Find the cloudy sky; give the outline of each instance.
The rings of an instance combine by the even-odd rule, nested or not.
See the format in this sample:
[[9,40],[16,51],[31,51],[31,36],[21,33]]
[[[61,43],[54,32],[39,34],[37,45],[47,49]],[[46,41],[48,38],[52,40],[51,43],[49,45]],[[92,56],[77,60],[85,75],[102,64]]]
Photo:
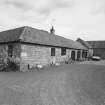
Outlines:
[[1,31],[12,28],[23,26],[30,26],[36,28],[45,30],[49,31],[51,25],[54,25],[56,32],[56,34],[75,40],[79,37],[85,40],[105,40],[105,0],[0,0],[0,31]]

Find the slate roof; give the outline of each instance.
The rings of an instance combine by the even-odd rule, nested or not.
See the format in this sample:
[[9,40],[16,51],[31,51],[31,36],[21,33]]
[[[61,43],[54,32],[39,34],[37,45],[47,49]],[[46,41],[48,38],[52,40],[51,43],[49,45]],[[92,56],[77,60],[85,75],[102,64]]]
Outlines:
[[78,42],[68,39],[65,38],[60,36],[51,34],[46,31],[41,30],[26,26],[22,27],[21,27],[14,29],[1,32],[0,33],[0,41],[1,43],[15,41],[21,40],[23,42],[34,43],[38,44],[47,45],[55,46],[64,47],[78,49],[82,49],[87,50],[87,48],[83,46],[83,45]]
[[8,30],[1,32],[0,33],[0,42],[7,42],[20,40],[19,39],[24,29],[24,27],[20,27],[22,28],[17,28],[9,30]]
[[89,49],[92,49],[92,47],[88,42],[83,40],[79,38],[76,40],[81,43],[83,45]]
[[92,47],[93,48],[105,48],[105,41],[87,41]]

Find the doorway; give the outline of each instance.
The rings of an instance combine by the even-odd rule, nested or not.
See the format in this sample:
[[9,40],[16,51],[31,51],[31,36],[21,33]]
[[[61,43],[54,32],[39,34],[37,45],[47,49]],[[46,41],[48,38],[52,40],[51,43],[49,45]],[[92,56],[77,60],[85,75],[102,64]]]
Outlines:
[[71,59],[75,61],[75,51],[72,51],[71,54]]
[[77,61],[80,61],[81,55],[81,51],[77,51]]

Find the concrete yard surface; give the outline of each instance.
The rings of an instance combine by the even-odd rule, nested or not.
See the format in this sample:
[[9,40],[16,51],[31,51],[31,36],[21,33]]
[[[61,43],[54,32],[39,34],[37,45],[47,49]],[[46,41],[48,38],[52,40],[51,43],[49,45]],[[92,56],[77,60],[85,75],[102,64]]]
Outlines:
[[62,65],[58,67],[51,67],[43,69],[38,71],[22,73],[23,72],[1,72],[0,75],[0,105],[105,105],[105,67],[104,65],[84,64],[69,64],[67,65]]

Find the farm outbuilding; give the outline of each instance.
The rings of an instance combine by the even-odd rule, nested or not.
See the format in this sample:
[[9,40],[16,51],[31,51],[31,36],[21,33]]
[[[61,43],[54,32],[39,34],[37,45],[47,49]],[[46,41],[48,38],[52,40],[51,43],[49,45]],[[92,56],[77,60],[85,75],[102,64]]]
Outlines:
[[21,27],[13,29],[0,32],[0,64],[1,64],[7,61],[8,58],[10,58],[17,62],[18,62],[20,72],[21,71],[26,71],[31,68],[36,66],[39,65],[45,66],[59,63],[66,62],[70,60],[82,60],[86,58],[87,58],[88,53],[88,49],[80,43],[79,42],[68,39],[65,38],[54,34],[55,33],[50,33],[46,31],[41,30],[26,26],[22,27]]
[[105,59],[105,41],[86,41],[92,46],[93,50],[93,54],[94,56],[98,56],[103,59]]

